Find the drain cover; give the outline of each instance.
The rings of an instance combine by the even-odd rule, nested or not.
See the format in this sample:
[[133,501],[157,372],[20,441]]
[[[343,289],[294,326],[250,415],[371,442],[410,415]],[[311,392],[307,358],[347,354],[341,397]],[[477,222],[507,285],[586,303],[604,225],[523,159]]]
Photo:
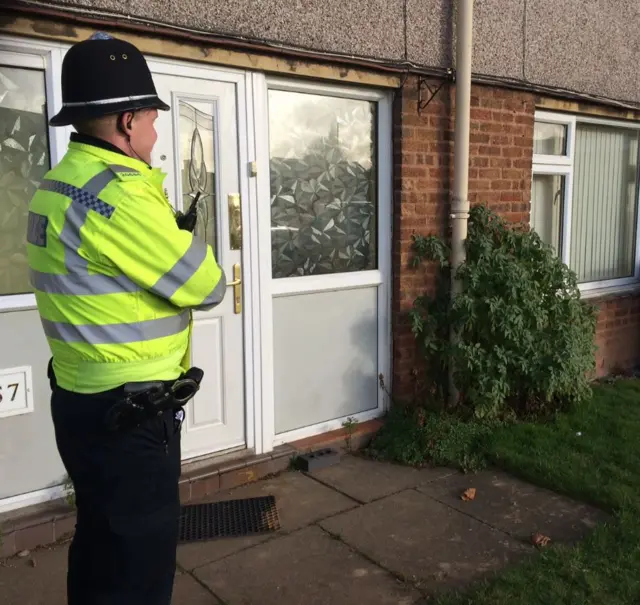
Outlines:
[[274,496],[261,497],[181,506],[179,533],[179,541],[184,542],[198,541],[226,537],[236,537],[274,531],[280,529],[280,524]]

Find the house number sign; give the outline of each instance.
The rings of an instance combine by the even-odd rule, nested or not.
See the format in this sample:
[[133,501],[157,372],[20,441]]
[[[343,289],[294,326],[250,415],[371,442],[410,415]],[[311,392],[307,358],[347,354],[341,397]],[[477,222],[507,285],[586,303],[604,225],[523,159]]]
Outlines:
[[20,367],[0,370],[0,418],[33,412],[33,403],[31,379],[31,368],[27,367]]

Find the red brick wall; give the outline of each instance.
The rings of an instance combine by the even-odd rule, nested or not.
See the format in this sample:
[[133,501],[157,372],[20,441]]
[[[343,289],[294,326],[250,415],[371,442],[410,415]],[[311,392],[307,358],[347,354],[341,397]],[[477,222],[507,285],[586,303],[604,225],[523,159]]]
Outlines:
[[[418,113],[418,81],[409,79],[394,102],[394,177],[393,324],[394,393],[399,397],[410,397],[415,388],[415,374],[419,367],[407,314],[415,298],[422,293],[433,290],[436,272],[435,265],[417,270],[410,266],[412,233],[448,235],[448,216],[453,178],[453,150],[455,103],[455,90],[453,86],[445,86],[425,109]],[[472,204],[484,203],[512,221],[528,221],[531,181],[534,110],[534,95],[483,86],[473,86],[471,96],[471,115],[469,197]]]
[[[407,314],[417,296],[425,292],[434,292],[436,266],[426,266],[416,270],[410,266],[412,234],[448,236],[449,214],[453,173],[453,136],[455,108],[455,91],[453,86],[445,86],[425,109],[418,113],[418,87],[416,79],[409,79],[394,101],[394,218],[393,271],[393,367],[394,393],[401,398],[410,398],[419,387],[420,360],[416,356],[415,344]],[[510,220],[528,222],[529,214],[535,97],[531,94],[475,85],[472,89],[471,114],[469,195],[472,204],[485,203]],[[597,372],[599,376],[637,365],[640,360],[640,294],[608,297],[596,302],[600,309],[596,333],[597,355]]]
[[610,373],[628,369],[636,366],[640,358],[640,295],[634,294],[624,296],[610,297],[594,302],[599,308],[599,312],[596,331],[596,344],[598,348],[596,355],[596,371],[598,376],[604,376]]

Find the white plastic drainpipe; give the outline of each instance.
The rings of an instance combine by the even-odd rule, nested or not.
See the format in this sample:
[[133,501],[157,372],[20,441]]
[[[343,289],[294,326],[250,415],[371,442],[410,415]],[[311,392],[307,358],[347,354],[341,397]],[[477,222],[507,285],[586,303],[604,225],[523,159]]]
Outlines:
[[[451,221],[451,300],[461,291],[461,284],[456,278],[456,270],[466,259],[465,244],[469,211],[468,188],[469,164],[470,107],[471,87],[473,10],[473,0],[458,0],[456,36],[457,36],[456,61],[456,94],[454,156],[454,173],[453,194],[450,217]],[[449,403],[454,406],[458,400],[458,393],[453,380],[453,367],[450,363],[449,372]],[[453,344],[458,336],[451,327],[450,337]]]

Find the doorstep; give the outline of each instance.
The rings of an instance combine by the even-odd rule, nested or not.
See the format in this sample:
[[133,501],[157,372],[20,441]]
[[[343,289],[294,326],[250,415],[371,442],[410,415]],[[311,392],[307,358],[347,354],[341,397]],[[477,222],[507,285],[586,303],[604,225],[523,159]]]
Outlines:
[[[185,464],[180,484],[180,496],[182,504],[200,500],[221,490],[226,490],[256,481],[288,470],[295,455],[326,447],[333,447],[344,451],[349,449],[354,451],[365,448],[382,425],[382,420],[377,419],[358,424],[350,430],[340,429],[280,446],[268,454],[256,455],[246,451],[222,458],[218,457],[202,462]],[[23,551],[31,550],[70,538],[75,528],[75,511],[62,499],[0,514],[0,559],[13,556]]]

